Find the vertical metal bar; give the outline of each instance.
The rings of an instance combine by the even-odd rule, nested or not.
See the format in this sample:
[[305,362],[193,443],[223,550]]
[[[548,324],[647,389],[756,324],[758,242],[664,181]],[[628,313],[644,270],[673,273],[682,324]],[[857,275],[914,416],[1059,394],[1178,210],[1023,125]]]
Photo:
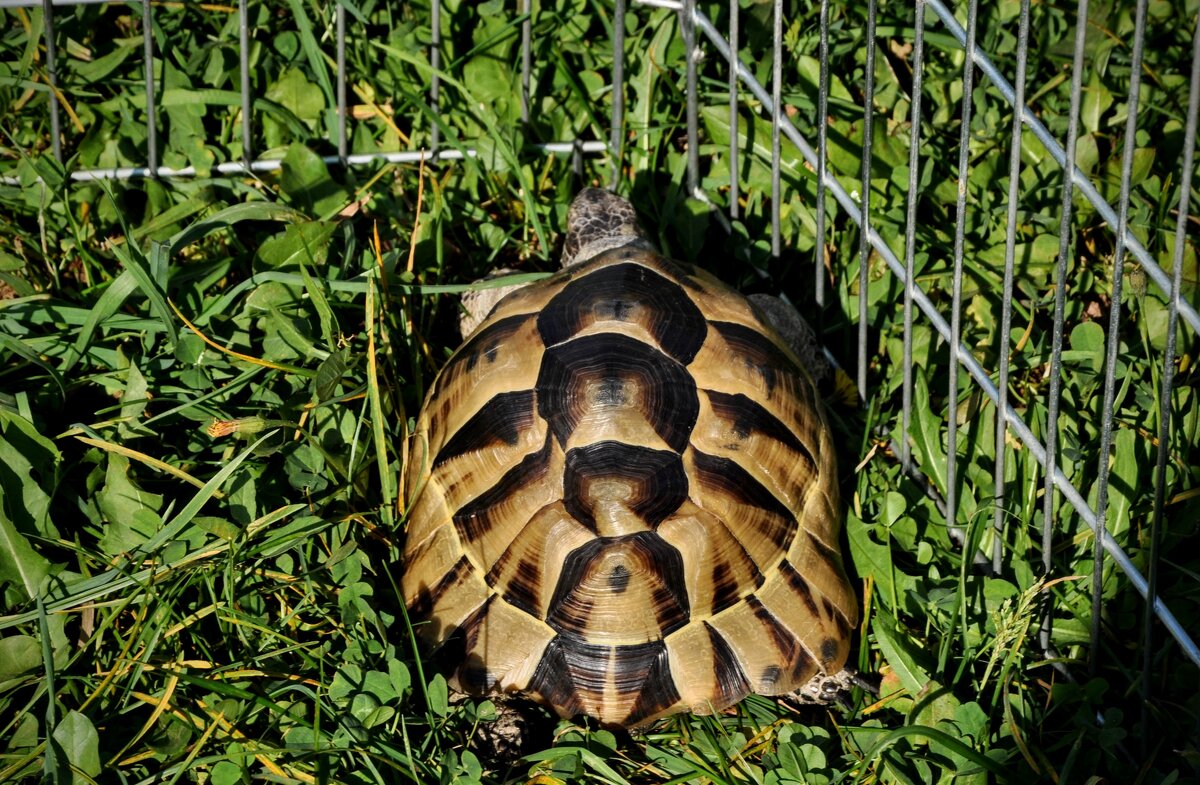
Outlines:
[[[432,7],[430,60],[432,72],[430,91],[430,99],[433,111],[440,118],[440,78],[439,74],[441,62],[440,52],[441,36],[441,14],[440,10],[441,0],[433,0]],[[431,151],[436,158],[440,142],[440,129],[435,121],[432,125],[430,137]]]
[[903,311],[903,351],[902,428],[900,448],[900,459],[906,473],[910,469],[911,449],[909,438],[912,404],[913,373],[912,369],[913,335],[914,258],[920,158],[919,153],[924,46],[925,0],[916,0],[913,54],[913,72],[911,104],[908,198],[905,231],[905,285]]
[[[1055,302],[1052,338],[1045,451],[1045,473],[1043,495],[1043,523],[1042,542],[1044,575],[1050,575],[1055,494],[1054,475],[1058,464],[1057,447],[1057,429],[1061,392],[1061,360],[1065,315],[1064,311],[1067,262],[1072,249],[1071,236],[1074,181],[1072,176],[1077,142],[1084,52],[1088,14],[1088,0],[1079,0],[1077,6],[1067,143],[1063,172],[1063,192],[1061,210],[1060,239],[1056,275]],[[1052,616],[1051,609],[1048,603],[1043,612],[1039,640],[1042,650],[1049,650],[1051,646]]]
[[876,23],[876,0],[869,0],[867,7],[866,52],[862,168],[860,202],[862,218],[860,229],[859,256],[860,265],[859,280],[857,385],[860,400],[865,400],[867,393],[868,292],[869,282],[870,185],[872,146]]
[[[531,27],[532,11],[531,6],[532,0],[522,0],[521,7],[521,12],[524,17],[521,28],[521,123],[528,124],[530,116],[530,85],[531,63]],[[618,67],[614,57],[614,83]],[[616,34],[616,25],[614,25],[614,37]]]
[[825,305],[826,195],[828,109],[829,33],[829,0],[821,0],[820,5],[818,114],[817,120],[818,134],[818,145],[815,242],[814,277],[814,297],[818,308]]
[[150,0],[142,0],[144,65],[147,121],[147,166],[151,177],[157,177],[158,169],[157,131],[155,89],[155,81],[153,63],[153,25],[152,6]]
[[1150,534],[1150,552],[1147,576],[1147,594],[1142,647],[1143,655],[1142,693],[1143,703],[1143,739],[1147,738],[1154,648],[1154,605],[1157,593],[1160,540],[1166,481],[1165,475],[1172,415],[1172,389],[1174,381],[1178,317],[1183,262],[1197,131],[1197,119],[1200,102],[1200,16],[1193,37],[1192,64],[1180,179],[1180,193],[1173,259],[1173,272],[1169,303],[1168,327],[1161,384],[1159,436],[1156,463],[1153,511]]
[[687,181],[689,198],[695,198],[699,192],[698,120],[698,97],[696,59],[695,16],[695,0],[685,0],[681,12],[681,24],[686,53],[686,113],[687,135]]
[[782,115],[781,96],[782,70],[783,5],[782,0],[775,0],[773,10],[772,104],[771,208],[772,226],[772,256],[777,259],[781,256],[782,245],[781,236],[781,128]]
[[1007,421],[1004,415],[1008,404],[1009,352],[1012,317],[1012,295],[1015,259],[1016,229],[1018,208],[1021,148],[1021,138],[1025,108],[1025,85],[1028,50],[1030,0],[1021,0],[1017,48],[1017,66],[1015,80],[1014,112],[1010,145],[1010,161],[1004,273],[1002,293],[1002,310],[1000,331],[999,372],[999,399],[996,418],[994,479],[995,501],[993,520],[993,574],[999,574],[1001,567],[1004,522],[1005,474]]
[[1106,516],[1110,455],[1115,414],[1114,409],[1116,367],[1121,321],[1121,296],[1124,273],[1125,239],[1128,221],[1133,156],[1136,146],[1137,118],[1144,44],[1147,0],[1137,0],[1135,26],[1123,154],[1118,224],[1113,262],[1111,302],[1108,331],[1097,486],[1096,524],[1093,551],[1091,647],[1089,655],[1090,672],[1094,676],[1098,669],[1100,628],[1102,608],[1102,585],[1104,560],[1103,542],[1107,534]]
[[624,102],[624,73],[626,0],[616,0],[614,12],[613,31],[613,78],[610,147],[612,162],[611,187],[615,189],[620,180],[623,164],[623,149],[624,139],[623,124]]
[[61,134],[56,65],[56,48],[54,30],[53,9],[51,0],[42,0],[47,60],[46,65],[47,76],[50,88],[50,112],[52,143],[52,149],[55,159],[61,163],[63,159],[61,141]]
[[[967,37],[964,67],[958,170],[951,315],[950,361],[948,400],[949,405],[946,480],[947,525],[955,526],[957,510],[956,476],[957,462],[958,361],[957,348],[961,341],[961,310],[966,204],[969,162],[970,123],[972,118],[974,61],[976,41],[977,0],[969,0],[967,12]],[[974,554],[965,554],[963,559],[972,558]]]
[[738,155],[739,150],[738,133],[738,124],[739,82],[737,74],[736,60],[738,56],[740,9],[739,0],[729,0],[729,45],[735,61],[730,64],[729,75],[729,121],[730,125],[728,161],[730,180],[729,209],[730,218],[735,220],[739,218],[740,210]]
[[338,150],[338,156],[345,167],[348,153],[347,128],[347,99],[345,17],[345,7],[339,2],[336,7],[336,40],[337,76]]
[[249,25],[247,5],[247,0],[239,0],[240,74],[241,103],[242,107],[242,137],[243,159],[246,172],[249,172],[250,163],[253,159],[252,138],[252,116],[250,92],[249,55]]

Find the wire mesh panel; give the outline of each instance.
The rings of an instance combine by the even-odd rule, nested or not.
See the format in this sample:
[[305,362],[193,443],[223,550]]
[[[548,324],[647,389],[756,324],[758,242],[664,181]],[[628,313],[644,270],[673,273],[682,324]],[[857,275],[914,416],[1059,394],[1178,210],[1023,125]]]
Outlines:
[[[972,625],[1004,627],[988,657],[1012,663],[1009,648],[1037,638],[1037,664],[1051,664],[1068,680],[1103,674],[1155,712],[1179,685],[1196,685],[1196,556],[1184,550],[1196,533],[1196,339],[1200,326],[1193,185],[1200,82],[1200,30],[1193,5],[1139,1],[1131,7],[963,1],[953,8],[941,0],[854,4],[670,0],[604,4],[612,35],[601,42],[570,39],[573,31],[539,26],[539,3],[485,4],[498,21],[465,52],[443,36],[455,7],[396,5],[385,42],[355,36],[365,11],[353,3],[330,3],[312,20],[299,2],[196,7],[130,1],[116,16],[128,35],[114,51],[94,60],[55,35],[55,18],[84,12],[85,0],[0,0],[1,6],[45,41],[18,111],[44,111],[48,149],[18,138],[0,170],[6,184],[33,188],[39,179],[244,178],[289,167],[296,143],[318,150],[323,165],[369,168],[389,163],[478,161],[481,171],[531,168],[547,154],[571,155],[576,175],[645,197],[662,214],[713,226],[733,248],[726,278],[784,293],[814,320],[853,381],[841,390],[848,430],[862,438],[848,525],[851,553],[882,614],[936,620],[972,654]],[[191,24],[209,31],[210,85],[189,80],[168,37]],[[914,577],[942,545],[960,554],[961,574]],[[702,229],[662,237],[682,255],[697,258],[711,237]],[[499,43],[508,79],[490,83],[472,63]],[[108,145],[105,129],[120,123],[142,124],[141,146]],[[1155,48],[1180,52],[1176,71],[1146,65]],[[399,64],[382,80],[364,80],[383,52]],[[580,58],[539,74],[564,41]],[[900,656],[884,628],[871,630],[884,660]],[[290,15],[296,30],[271,38],[271,14]],[[419,84],[420,102],[382,91],[401,82]],[[487,126],[472,109],[482,99],[507,126]],[[655,63],[630,82],[628,65],[639,56]],[[256,71],[302,60],[268,83]],[[932,657],[945,672],[949,643]],[[543,258],[553,245],[536,229]],[[967,601],[991,614],[971,618]],[[64,87],[63,48],[72,62]]]
[[[976,104],[986,104],[982,95],[961,103],[957,157],[956,200],[952,246],[923,250],[951,257],[953,261],[949,302],[940,306],[919,287],[913,265],[921,219],[918,206],[923,197],[920,182],[921,77],[924,66],[926,7],[942,28],[966,53],[961,84],[963,95],[972,96],[972,81],[977,71],[992,81],[987,95],[997,94],[1011,109],[1025,106],[1025,71],[1029,40],[1029,8],[1021,7],[1015,73],[1016,87],[976,44],[977,4],[967,3],[965,27],[939,0],[916,4],[916,27],[911,58],[912,78],[906,241],[900,254],[892,246],[902,247],[873,230],[871,209],[872,129],[875,106],[861,118],[862,175],[857,192],[850,194],[843,181],[827,176],[819,186],[831,190],[848,217],[861,227],[859,249],[859,292],[866,290],[870,250],[882,256],[892,273],[905,283],[904,398],[902,433],[909,434],[913,406],[911,364],[913,332],[907,315],[915,304],[950,347],[968,375],[948,374],[948,400],[961,401],[960,378],[982,391],[1005,415],[996,419],[996,445],[1002,445],[1010,431],[1044,468],[1043,511],[1042,520],[1044,569],[1051,575],[1050,555],[1054,546],[1053,530],[1058,516],[1077,516],[1096,533],[1092,569],[1091,658],[1093,670],[1098,657],[1103,613],[1103,577],[1106,564],[1115,563],[1147,602],[1146,620],[1158,616],[1187,658],[1200,665],[1200,654],[1190,633],[1149,589],[1147,578],[1112,535],[1113,527],[1127,533],[1129,520],[1111,520],[1105,526],[1114,431],[1120,428],[1113,401],[1118,379],[1129,370],[1117,361],[1122,321],[1122,281],[1131,273],[1125,269],[1126,252],[1140,267],[1131,274],[1141,282],[1139,296],[1144,298],[1145,278],[1158,290],[1155,299],[1171,332],[1161,332],[1162,353],[1146,359],[1163,369],[1162,402],[1171,396],[1171,375],[1176,364],[1176,324],[1180,314],[1193,331],[1198,327],[1194,307],[1179,289],[1186,248],[1186,230],[1195,138],[1195,76],[1188,77],[1191,88],[1183,131],[1181,167],[1172,175],[1181,179],[1173,240],[1167,239],[1165,226],[1150,233],[1157,246],[1157,257],[1132,230],[1129,219],[1133,162],[1138,158],[1137,136],[1138,96],[1146,20],[1145,3],[1139,4],[1130,37],[1128,96],[1124,132],[1113,139],[1123,150],[1119,173],[1110,173],[1104,186],[1110,195],[1107,199],[1079,166],[1066,167],[1064,148],[1037,115],[1028,111],[1013,112],[1005,242],[1002,254],[985,254],[1002,265],[1000,338],[1008,342],[1014,309],[1013,278],[1018,234],[1030,232],[1020,219],[1021,143],[1031,135],[1063,169],[1059,187],[1062,193],[1053,318],[1050,322],[1051,361],[1048,368],[1047,421],[1038,423],[1031,408],[1015,409],[1009,403],[1010,350],[1007,345],[991,357],[996,369],[988,372],[982,361],[988,354],[963,345],[963,311],[964,259],[985,256],[984,249],[965,247],[965,231],[972,207],[968,196],[973,142],[982,129],[972,128],[971,111]],[[1058,445],[1065,316],[1064,305],[1075,248],[1074,198],[1076,191],[1083,193],[1089,209],[1096,211],[1113,243],[1111,290],[1103,367],[1103,402],[1097,413],[1100,424],[1097,463],[1093,470],[1064,472]],[[739,59],[720,29],[701,16],[697,23],[724,59],[734,65],[764,115],[770,117],[774,137],[781,127],[814,169],[824,170],[826,162],[779,109],[778,68],[773,72],[771,94]],[[1084,45],[1087,35],[1087,6],[1082,4],[1074,27],[1075,53],[1072,69],[1065,149],[1076,150],[1074,158],[1079,161],[1079,111],[1083,99]],[[1033,509],[1023,513],[1010,509],[1005,494],[1005,449],[995,450],[994,536],[989,536],[993,571],[1002,572],[1006,519],[1012,517],[1027,524],[1033,521]],[[957,416],[946,420],[947,456],[944,471],[945,513],[950,526],[960,517],[956,468],[972,459],[970,452],[960,456]],[[869,348],[867,298],[857,296],[858,328],[857,376],[860,394],[866,395],[867,368],[872,352]],[[785,200],[779,199],[778,151],[773,158],[773,252],[778,253],[779,216]],[[1162,521],[1162,469],[1153,484],[1147,480],[1141,501],[1154,497],[1151,519]],[[872,104],[874,70],[872,45],[866,49],[866,79],[861,91],[868,106]],[[875,2],[866,7],[866,39],[875,40]],[[1170,449],[1167,436],[1158,439],[1157,465],[1164,466]],[[1170,427],[1170,406],[1162,406],[1156,425],[1162,430]],[[895,447],[906,462],[911,449],[906,435]],[[1159,536],[1156,522],[1144,542],[1153,551]],[[1138,558],[1149,572],[1157,571],[1157,558]],[[1071,509],[1059,510],[1055,492],[1064,494]],[[1048,617],[1043,621],[1042,640],[1048,644],[1051,625]],[[816,132],[825,148],[828,124],[820,124]],[[821,62],[822,87],[828,73],[828,60]],[[1187,450],[1176,456],[1185,467],[1190,459]],[[778,21],[781,7],[776,4],[773,17]],[[731,204],[728,211],[736,218],[737,206]],[[771,58],[778,65],[778,45]],[[685,3],[680,12],[694,13]],[[779,28],[773,40],[779,44]]]

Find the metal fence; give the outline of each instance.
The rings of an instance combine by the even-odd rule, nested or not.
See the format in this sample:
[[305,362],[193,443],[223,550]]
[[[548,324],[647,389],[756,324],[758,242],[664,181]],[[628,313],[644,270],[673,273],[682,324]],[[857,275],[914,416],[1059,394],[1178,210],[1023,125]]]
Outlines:
[[[954,357],[977,387],[997,406],[995,483],[997,500],[1004,499],[1006,434],[1015,436],[1043,467],[1043,567],[1050,574],[1057,492],[1095,533],[1092,640],[1093,669],[1100,635],[1101,572],[1107,559],[1115,563],[1145,600],[1144,680],[1149,683],[1153,620],[1157,617],[1190,660],[1200,667],[1200,647],[1156,594],[1160,562],[1158,544],[1164,511],[1164,491],[1178,320],[1200,333],[1200,314],[1180,295],[1200,96],[1200,25],[1194,35],[1178,201],[1172,269],[1164,271],[1129,229],[1130,184],[1134,143],[1124,145],[1119,196],[1115,207],[1072,161],[1078,138],[1086,23],[1074,24],[1069,127],[1061,143],[1026,105],[1026,67],[1029,39],[1030,2],[1021,0],[1015,74],[1005,74],[976,43],[977,0],[967,1],[965,26],[943,0],[917,0],[913,3],[912,88],[907,215],[903,247],[893,249],[874,227],[870,194],[873,110],[863,111],[862,193],[855,199],[828,170],[827,123],[819,122],[815,149],[782,109],[784,3],[773,0],[773,55],[770,85],[763,85],[739,55],[739,2],[730,1],[724,30],[697,9],[693,0],[642,0],[634,4],[677,10],[686,50],[687,188],[693,198],[727,204],[730,219],[738,219],[739,155],[754,155],[739,148],[738,133],[730,132],[728,194],[712,198],[701,186],[697,69],[702,54],[714,51],[727,66],[731,128],[736,129],[738,114],[751,102],[771,121],[772,251],[781,252],[781,142],[790,139],[816,173],[816,234],[822,240],[827,236],[826,201],[831,194],[845,216],[859,227],[860,293],[868,292],[868,254],[877,253],[904,288],[903,433],[908,433],[913,406],[913,320],[923,318],[954,350]],[[1000,340],[1010,340],[1022,133],[1031,132],[1063,170],[1047,421],[1041,424],[1042,440],[1009,401],[1008,345],[998,352],[999,367],[986,370],[962,341],[962,293],[969,137],[972,87],[977,79],[1013,108]],[[1161,358],[1162,390],[1149,554],[1144,574],[1105,529],[1112,441],[1123,266],[1128,259],[1140,266],[1152,284],[1169,295],[1167,344]],[[1087,200],[1107,224],[1116,248],[1104,375],[1100,460],[1092,480],[1095,505],[1087,503],[1088,490],[1073,483],[1061,469],[1058,439],[1067,261],[1071,253],[1072,215],[1077,196]],[[953,288],[948,315],[913,280],[927,15],[965,51],[959,146]],[[339,2],[333,5],[336,50],[337,152],[326,163],[356,166],[382,161],[452,160],[475,153],[469,148],[442,145],[435,126],[427,149],[375,154],[349,154],[347,142],[346,53],[347,7]],[[545,154],[606,155],[617,183],[625,153],[624,25],[615,24],[610,140],[571,139],[536,146]],[[256,158],[251,123],[253,117],[248,58],[248,0],[240,0],[242,158],[217,164],[208,176],[234,176],[277,169],[281,161]],[[74,180],[196,177],[194,167],[169,169],[159,164],[154,81],[146,80],[147,158],[142,166],[69,172]],[[45,65],[54,156],[62,162],[53,7],[98,2],[103,0],[1,0],[0,8],[41,5],[45,15]],[[1147,1],[1137,1],[1125,138],[1133,141],[1137,128]],[[530,103],[531,0],[520,0],[522,118],[528,119]],[[820,87],[816,117],[826,118],[829,94],[829,0],[820,0]],[[948,417],[945,516],[950,525],[956,521],[957,419]],[[857,382],[860,397],[867,398],[868,329],[867,296],[859,296]],[[153,53],[170,42],[152,40],[154,3],[140,0],[143,23],[145,73],[151,74]],[[427,100],[436,113],[439,105],[439,2],[433,2],[432,79]],[[875,50],[866,47],[865,107],[872,107]],[[876,41],[876,0],[868,0],[866,39]],[[823,264],[815,264],[816,301],[825,302]],[[958,373],[949,373],[948,401],[960,399]],[[999,536],[994,539],[993,567],[999,571],[1002,555]],[[614,0],[614,19],[626,18],[626,0]],[[905,465],[913,461],[907,441],[896,446]],[[997,502],[993,526],[1003,532],[1003,505]],[[1088,1],[1079,0],[1075,19],[1087,20]],[[1049,649],[1048,615],[1043,618],[1041,644]]]

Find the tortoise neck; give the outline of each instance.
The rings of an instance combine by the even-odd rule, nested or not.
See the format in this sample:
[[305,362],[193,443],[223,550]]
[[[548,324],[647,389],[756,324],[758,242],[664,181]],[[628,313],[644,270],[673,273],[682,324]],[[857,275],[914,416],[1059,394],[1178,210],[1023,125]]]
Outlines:
[[631,250],[656,250],[652,243],[643,237],[634,235],[600,237],[589,241],[573,249],[564,249],[561,265],[562,269],[577,267],[608,251],[627,247]]

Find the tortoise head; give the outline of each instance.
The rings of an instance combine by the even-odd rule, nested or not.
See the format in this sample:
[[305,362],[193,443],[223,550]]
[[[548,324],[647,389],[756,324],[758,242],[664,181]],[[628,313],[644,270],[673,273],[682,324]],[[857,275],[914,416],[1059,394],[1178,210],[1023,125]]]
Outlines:
[[561,262],[563,268],[585,261],[604,251],[634,243],[644,248],[653,248],[639,224],[633,207],[629,201],[609,191],[596,188],[587,188],[580,192],[570,204],[568,216],[568,229]]

